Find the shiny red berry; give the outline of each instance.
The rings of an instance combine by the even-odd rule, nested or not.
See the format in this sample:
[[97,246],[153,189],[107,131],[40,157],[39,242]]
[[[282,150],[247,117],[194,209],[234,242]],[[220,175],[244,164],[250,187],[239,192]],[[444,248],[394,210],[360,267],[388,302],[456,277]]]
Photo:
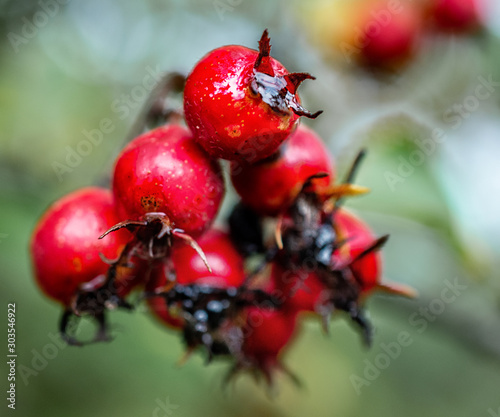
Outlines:
[[195,250],[188,246],[182,246],[175,249],[172,253],[172,259],[177,275],[177,282],[184,285],[195,283],[199,285],[208,285],[222,288],[233,287],[239,287],[245,281],[244,260],[235,248],[227,233],[217,229],[211,229],[204,234],[198,241],[205,254],[212,269],[212,273],[208,272],[203,262],[197,254]]
[[[89,187],[72,192],[51,205],[38,222],[31,239],[31,253],[35,277],[41,289],[49,296],[67,306],[71,303],[72,299],[83,284],[91,281],[107,272],[109,266],[101,259],[100,254],[109,259],[113,259],[118,256],[130,237],[129,232],[121,231],[98,240],[99,235],[116,223],[118,219],[115,213],[112,194],[109,190],[93,187]],[[132,275],[124,274],[124,286],[117,280],[121,295],[125,295],[135,284],[135,279],[130,279]]]
[[314,192],[320,188],[328,186],[334,180],[335,172],[332,158],[322,141],[312,130],[301,124],[281,146],[275,155],[252,165],[244,165],[233,161],[231,177],[233,184],[243,203],[261,215],[276,215],[287,209],[297,196],[311,177],[320,174],[325,174],[325,178],[318,178],[311,181],[307,191]]
[[[305,311],[328,314],[333,306],[333,301],[342,291],[354,297],[353,302],[358,303],[361,296],[368,293],[381,284],[382,263],[377,240],[368,226],[357,217],[345,209],[336,209],[333,220],[337,236],[332,248],[327,271],[324,266],[313,259],[304,259],[302,264],[285,266],[277,262],[272,265],[271,278],[273,289],[272,294],[283,302],[283,308],[295,311]],[[346,280],[342,290],[337,284],[337,280]],[[329,275],[328,270],[338,272]],[[311,253],[315,252],[310,248]]]
[[173,124],[157,128],[136,138],[121,152],[115,164],[113,180],[113,192],[121,220],[141,220],[150,213],[158,213],[165,216],[164,221],[173,229],[179,229],[192,236],[199,235],[208,228],[215,218],[224,195],[224,184],[220,165],[209,157],[194,141],[189,130],[179,125]]
[[296,90],[303,80],[315,78],[305,73],[289,73],[282,64],[270,56],[270,42],[266,29],[259,43],[259,51],[236,45],[223,46],[210,52],[199,61],[187,78],[184,93],[184,110],[186,121],[196,139],[213,157],[251,162],[255,162],[274,153],[295,128],[300,116],[316,118],[321,112],[312,114],[302,107]]

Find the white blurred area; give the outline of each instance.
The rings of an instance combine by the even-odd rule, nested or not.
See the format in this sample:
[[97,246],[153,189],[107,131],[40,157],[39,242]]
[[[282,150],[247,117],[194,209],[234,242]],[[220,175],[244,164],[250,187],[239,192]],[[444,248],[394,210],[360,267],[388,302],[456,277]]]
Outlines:
[[450,206],[454,208],[454,222],[462,240],[471,250],[475,245],[477,251],[488,249],[496,254],[500,254],[500,166],[499,162],[500,148],[500,120],[497,115],[478,114],[465,122],[459,130],[455,132],[451,138],[443,144],[444,149],[439,155],[439,174],[438,178],[442,181],[444,193],[449,200]]
[[249,20],[243,19],[234,13],[229,18],[230,10],[218,14],[212,2],[200,3],[200,7],[193,11],[193,2],[171,1],[167,2],[147,1],[90,0],[86,1],[76,0],[70,2],[60,16],[55,16],[51,24],[41,30],[40,43],[46,55],[62,70],[69,76],[88,83],[107,84],[110,80],[127,84],[136,82],[144,73],[144,68],[148,65],[159,68],[163,71],[175,71],[188,72],[195,62],[208,51],[229,42],[256,45],[259,28]]
[[483,0],[481,4],[480,12],[482,19],[489,30],[496,35],[500,37],[500,2],[497,0]]

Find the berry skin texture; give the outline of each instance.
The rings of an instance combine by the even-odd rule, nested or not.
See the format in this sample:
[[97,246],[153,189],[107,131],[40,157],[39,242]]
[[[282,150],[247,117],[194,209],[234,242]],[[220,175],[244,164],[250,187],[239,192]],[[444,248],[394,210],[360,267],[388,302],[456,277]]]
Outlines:
[[[70,304],[81,284],[86,283],[107,272],[108,266],[99,256],[100,253],[110,260],[116,258],[131,236],[127,231],[120,231],[99,240],[99,235],[118,221],[114,209],[112,193],[105,189],[94,187],[88,187],[76,191],[69,194],[52,204],[40,219],[33,233],[30,246],[35,276],[38,284],[45,294],[66,306]],[[128,292],[132,285],[121,289],[121,294]]]
[[204,285],[208,285],[221,288],[234,287],[238,287],[243,284],[245,279],[244,266],[244,260],[236,250],[227,233],[216,229],[211,229],[204,234],[198,241],[198,242],[206,255],[212,269],[212,274],[208,273],[205,265],[194,249],[186,245],[180,246],[172,251],[172,259],[177,275],[177,283],[184,285],[193,284]]
[[302,81],[313,78],[309,74],[301,73],[290,74],[280,62],[269,56],[270,48],[269,40],[266,30],[259,43],[259,51],[236,45],[223,46],[210,52],[199,61],[187,78],[184,93],[184,110],[186,122],[198,142],[212,157],[253,163],[274,153],[295,128],[301,115],[313,118],[317,117],[320,113],[311,114],[301,106],[296,90]]
[[311,181],[308,191],[315,192],[318,187],[325,187],[334,181],[335,171],[331,156],[320,138],[310,129],[301,124],[282,145],[275,155],[252,165],[242,165],[236,162],[232,162],[232,182],[243,203],[261,215],[275,216],[284,211],[290,206],[311,176],[319,174],[328,174],[323,178],[318,178]]
[[180,229],[194,237],[199,235],[211,225],[218,211],[225,192],[224,183],[219,163],[210,159],[208,155],[195,143],[189,131],[180,125],[172,124],[157,128],[136,138],[123,150],[116,161],[113,179],[113,191],[117,207],[121,220],[140,220],[148,213],[164,213],[173,227]]
[[[204,252],[213,272],[209,273],[203,261],[194,249],[185,245],[174,246],[171,256],[172,264],[177,276],[176,284],[183,285],[198,284],[221,289],[240,286],[245,282],[244,260],[234,247],[227,233],[216,229],[210,229],[197,241]],[[182,320],[169,314],[163,298],[159,297],[152,297],[147,300],[152,310],[159,319],[172,327],[181,328],[183,324]],[[161,289],[168,283],[164,268],[156,268],[153,272],[150,285],[151,290]]]
[[473,30],[479,27],[480,21],[478,13],[478,0],[430,0],[428,13],[436,28],[444,31],[461,33]]

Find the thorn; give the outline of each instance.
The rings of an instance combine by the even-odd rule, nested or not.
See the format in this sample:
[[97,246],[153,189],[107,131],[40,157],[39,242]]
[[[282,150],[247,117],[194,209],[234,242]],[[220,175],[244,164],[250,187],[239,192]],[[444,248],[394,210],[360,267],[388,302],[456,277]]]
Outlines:
[[154,253],[154,238],[152,238],[149,240],[148,249],[148,254],[151,259],[153,259],[155,258]]
[[371,347],[373,339],[373,330],[371,324],[367,318],[363,315],[363,310],[359,309],[357,305],[352,305],[348,312],[352,320],[361,328],[362,334],[362,338],[364,343],[367,347]]
[[306,188],[311,185],[313,180],[325,178],[330,176],[330,174],[326,172],[321,172],[316,174],[315,174],[308,177],[303,184],[301,190],[296,194],[300,194],[303,193]]
[[182,239],[190,246],[195,250],[202,259],[209,272],[212,273],[212,270],[209,264],[205,254],[202,249],[196,241],[190,236],[186,234],[180,229],[175,229],[172,231],[172,235]]
[[224,377],[222,381],[222,385],[223,389],[227,389],[230,383],[234,383],[236,378],[242,369],[241,365],[239,363],[235,363],[229,370]]
[[324,313],[320,315],[321,319],[321,326],[325,334],[329,335],[330,333],[329,328],[330,314],[328,313]]
[[270,43],[270,39],[268,35],[268,31],[269,30],[265,29],[259,41],[259,54],[255,62],[254,67],[255,70],[258,70],[261,65],[262,61],[263,58],[271,56],[270,55],[271,46]]
[[279,370],[289,378],[296,387],[300,389],[304,387],[303,383],[297,375],[297,374],[292,371],[286,366],[283,363],[279,362],[276,365]]
[[99,252],[99,256],[101,260],[105,263],[109,265],[113,265],[113,264],[117,263],[120,258],[120,257],[115,258],[114,260],[107,257],[103,254],[104,253]]
[[358,153],[353,162],[348,173],[344,182],[345,183],[352,183],[357,172],[363,160],[366,156],[367,152],[366,148],[362,148]]
[[292,107],[292,109],[296,115],[300,116],[304,116],[311,119],[316,119],[319,115],[323,113],[323,110],[317,111],[318,112],[312,114],[307,110],[301,106],[299,105],[295,106],[297,107]]
[[167,234],[170,234],[172,229],[170,220],[166,217],[161,219],[162,228],[161,229],[157,236],[158,239],[160,239]]
[[79,285],[78,289],[83,292],[90,292],[95,291],[104,286],[104,285],[107,281],[107,278],[105,274],[100,274],[92,279],[92,280],[85,282]]
[[283,76],[287,83],[288,89],[290,93],[295,94],[295,93],[297,89],[304,80],[309,79],[314,80],[317,78],[307,73],[290,73]]
[[98,324],[99,327],[94,338],[90,343],[109,342],[113,340],[112,336],[109,333],[105,315],[103,314],[99,314],[95,316],[94,317],[94,318]]
[[275,229],[275,239],[278,249],[281,250],[283,249],[282,232],[283,215],[280,215],[277,220],[276,226]]
[[68,327],[71,317],[75,316],[71,309],[66,309],[61,316],[59,324],[59,332],[62,338],[68,345],[73,346],[83,346],[83,343],[79,342],[75,337],[68,335]]
[[379,250],[385,245],[389,238],[389,235],[384,235],[378,239],[373,242],[372,245],[356,256],[351,262],[352,263],[353,263],[361,259],[371,253],[375,252]]
[[129,230],[133,229],[136,227],[142,226],[146,226],[148,222],[144,221],[137,221],[127,220],[119,223],[113,226],[101,235],[100,234],[99,239],[101,239],[108,235],[108,234],[123,228],[127,228]]
[[[367,150],[364,148],[359,151],[354,160],[347,174],[343,184],[351,184],[353,181],[361,164],[367,153]],[[340,207],[342,200],[342,196],[337,198],[334,204],[333,211]]]
[[402,296],[408,298],[414,298],[418,297],[418,291],[410,286],[404,284],[387,282],[389,283],[380,283],[376,285],[375,289],[376,289],[388,294]]
[[179,367],[184,366],[191,357],[194,351],[194,348],[188,348],[184,353],[179,359],[175,365]]
[[176,283],[176,282],[171,281],[166,284],[160,289],[156,289],[154,293],[156,295],[160,295],[165,294],[169,292],[175,287]]
[[[343,183],[338,185],[333,185],[327,188],[322,194],[328,196],[328,200],[325,204],[325,212],[331,212],[336,208],[339,200],[345,197],[350,197],[362,195],[371,192],[370,188],[353,184],[347,183]],[[332,200],[336,200],[332,204]]]
[[341,184],[335,187],[333,191],[336,195],[340,197],[347,196],[354,196],[361,195],[371,192],[370,188],[363,186],[356,185],[354,184],[347,183],[345,184]]

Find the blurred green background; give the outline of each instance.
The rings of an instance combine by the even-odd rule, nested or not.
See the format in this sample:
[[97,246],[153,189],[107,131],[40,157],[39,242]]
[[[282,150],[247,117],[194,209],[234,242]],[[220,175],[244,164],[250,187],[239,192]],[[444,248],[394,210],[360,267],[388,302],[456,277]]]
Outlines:
[[[314,40],[322,26],[315,20],[325,1],[200,0],[94,0],[44,1],[1,0],[0,5],[0,302],[6,328],[7,303],[17,303],[17,400],[15,413],[2,403],[0,415],[39,416],[295,416],[424,416],[484,417],[500,415],[500,145],[500,92],[498,82],[487,99],[473,99],[481,78],[500,81],[500,6],[493,0],[482,32],[469,36],[426,35],[420,51],[408,66],[388,75],[372,75],[343,61]],[[372,188],[372,194],[346,202],[378,232],[392,234],[384,253],[387,279],[412,285],[421,293],[418,299],[411,301],[376,295],[366,305],[376,330],[373,348],[364,349],[355,330],[341,318],[333,321],[330,335],[325,335],[316,320],[306,321],[296,342],[287,351],[283,361],[302,379],[303,389],[280,375],[272,392],[243,375],[225,392],[220,386],[228,365],[220,362],[206,367],[198,355],[181,368],[175,365],[183,350],[178,337],[162,328],[143,311],[111,314],[116,338],[112,343],[79,348],[65,346],[56,335],[59,306],[43,297],[33,283],[28,250],[29,236],[39,216],[51,201],[76,188],[103,182],[146,96],[143,80],[148,73],[179,71],[186,73],[204,53],[217,46],[234,43],[254,47],[266,26],[272,38],[272,54],[292,71],[309,71],[318,79],[301,87],[303,103],[311,110],[324,109],[324,115],[309,123],[327,141],[342,174],[362,145],[370,151],[356,182]],[[425,155],[420,149],[437,127],[446,135]],[[96,131],[106,117],[113,127],[99,137]],[[454,299],[444,296],[444,288],[459,283]],[[0,366],[3,393],[7,390],[7,367]],[[97,143],[90,148],[85,146],[86,135],[96,135]],[[467,105],[472,109],[457,118],[457,105]],[[345,7],[346,1],[331,1],[334,7]],[[397,343],[406,334],[405,347]],[[5,329],[0,343],[7,344]],[[328,24],[336,25],[334,13]],[[384,352],[392,347],[392,358]]]

